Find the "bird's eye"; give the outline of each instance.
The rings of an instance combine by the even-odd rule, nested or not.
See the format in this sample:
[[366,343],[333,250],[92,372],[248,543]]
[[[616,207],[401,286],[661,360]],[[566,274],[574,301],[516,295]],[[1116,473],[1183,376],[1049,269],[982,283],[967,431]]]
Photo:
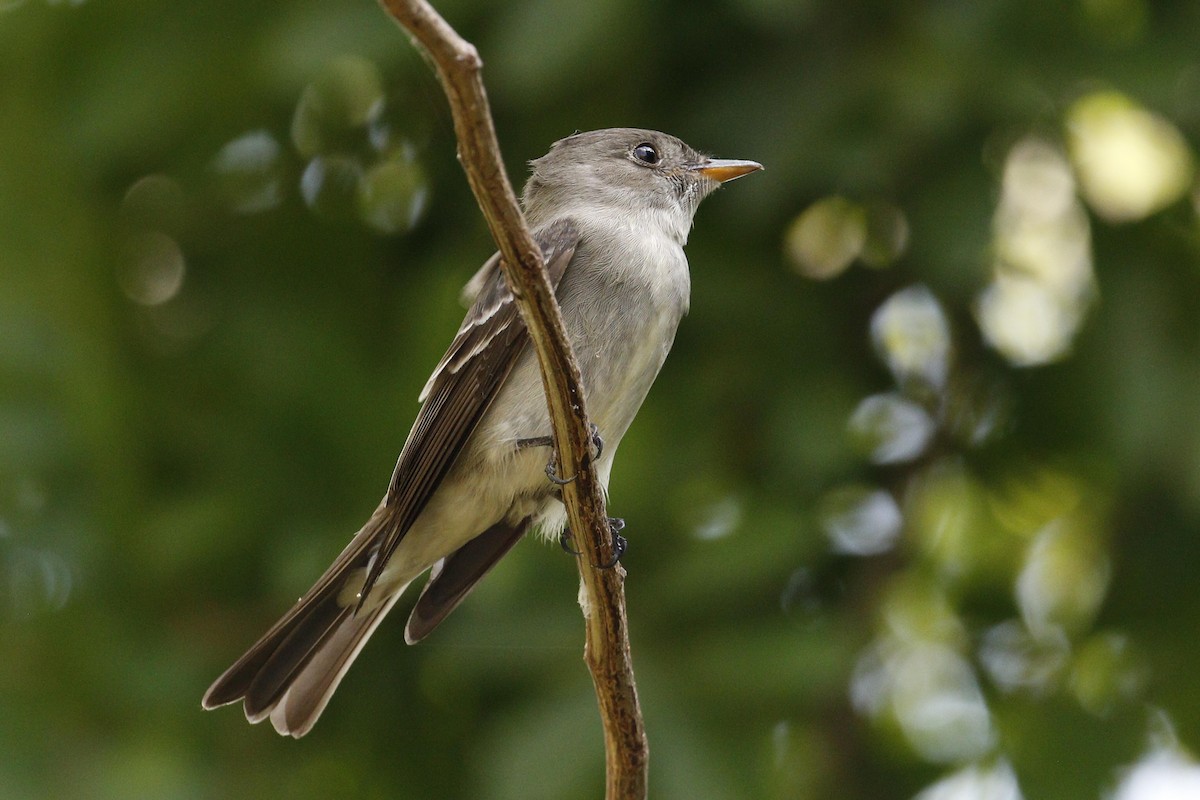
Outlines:
[[647,165],[653,165],[658,163],[660,157],[658,152],[654,146],[648,143],[641,143],[632,150],[632,154],[635,159],[640,162]]

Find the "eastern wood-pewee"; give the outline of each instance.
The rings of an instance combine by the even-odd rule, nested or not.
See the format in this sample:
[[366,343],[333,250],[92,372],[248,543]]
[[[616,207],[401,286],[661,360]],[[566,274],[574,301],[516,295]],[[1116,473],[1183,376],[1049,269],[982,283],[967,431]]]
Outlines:
[[[430,633],[531,526],[553,535],[564,529],[565,513],[546,471],[547,449],[522,445],[545,438],[551,429],[539,368],[496,255],[468,283],[463,297],[472,305],[457,335],[420,394],[422,404],[381,504],[321,578],[278,622],[209,688],[202,701],[207,710],[242,699],[251,723],[270,717],[277,732],[299,738],[311,729],[362,646],[412,581],[428,570],[431,574],[408,620],[405,639],[412,644]],[[524,211],[543,255],[581,371],[589,413],[604,443],[595,469],[605,490],[618,446],[662,365],[689,304],[690,279],[684,248],[698,203],[722,183],[762,168],[756,162],[711,159],[674,137],[649,130],[613,129],[576,134],[556,143],[547,155],[535,160],[523,196]]]

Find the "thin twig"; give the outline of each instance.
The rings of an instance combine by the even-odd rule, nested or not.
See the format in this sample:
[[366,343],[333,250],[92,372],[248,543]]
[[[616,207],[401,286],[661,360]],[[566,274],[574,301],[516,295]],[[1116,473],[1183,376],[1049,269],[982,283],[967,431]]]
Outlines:
[[611,563],[614,556],[603,494],[591,461],[591,439],[579,369],[567,339],[561,313],[547,277],[540,252],[532,238],[504,170],[481,74],[482,62],[474,46],[460,37],[425,0],[381,0],[382,4],[429,57],[447,95],[454,122],[460,162],[501,253],[506,278],[513,290],[539,360],[552,423],[560,474],[578,476],[561,489],[576,549],[591,556],[579,559],[585,602],[586,637],[585,658],[593,679],[604,728],[606,747],[606,797],[610,800],[640,800],[646,796],[648,751],[632,667],[623,586],[625,571],[620,567],[603,571],[592,565]]

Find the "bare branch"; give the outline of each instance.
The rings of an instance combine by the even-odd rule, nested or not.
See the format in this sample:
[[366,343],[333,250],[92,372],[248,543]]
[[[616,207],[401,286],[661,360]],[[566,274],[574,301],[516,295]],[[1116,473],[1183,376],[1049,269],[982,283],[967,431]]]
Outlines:
[[560,311],[549,283],[538,247],[533,241],[504,168],[481,75],[482,62],[474,46],[460,37],[425,0],[381,0],[382,4],[428,56],[450,101],[461,162],[502,257],[503,266],[538,357],[551,417],[560,475],[577,477],[562,489],[575,548],[586,554],[579,561],[585,596],[586,644],[585,659],[592,674],[605,731],[607,776],[606,798],[623,800],[646,797],[648,751],[632,668],[623,587],[625,572],[621,567],[602,571],[592,565],[612,563],[613,555],[604,499],[592,462],[590,435],[579,368],[569,345]]

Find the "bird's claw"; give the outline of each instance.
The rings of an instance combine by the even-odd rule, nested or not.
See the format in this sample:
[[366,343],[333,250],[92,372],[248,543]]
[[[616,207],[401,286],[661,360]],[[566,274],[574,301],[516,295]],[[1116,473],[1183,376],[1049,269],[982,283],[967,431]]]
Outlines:
[[601,458],[604,448],[604,442],[595,423],[590,423],[591,442],[593,447],[593,461],[597,461]]
[[[596,568],[606,570],[615,567],[626,552],[628,545],[627,539],[618,533],[625,528],[625,520],[620,518],[607,518],[614,555],[611,561],[603,565],[600,565]],[[571,530],[565,527],[559,536],[559,543],[564,552],[574,556],[578,556],[582,553],[571,546]]]
[[578,556],[582,553],[574,549],[571,545],[571,532],[569,528],[564,528],[559,537],[559,543],[564,552],[574,556]]
[[[540,436],[515,440],[517,449],[525,449],[535,447],[553,447],[554,443],[553,436]],[[604,442],[596,425],[591,422],[590,427],[590,441],[592,448],[592,461],[594,462],[600,459],[604,449]],[[575,475],[568,478],[561,478],[557,475],[556,458],[553,454],[545,468],[545,472],[549,480],[556,485],[563,486],[575,480]]]
[[618,518],[607,518],[613,549],[613,559],[608,563],[600,566],[597,568],[607,570],[616,566],[626,551],[628,544],[627,539],[619,534],[619,531],[623,530],[626,524],[624,519]]
[[564,486],[575,480],[577,476],[573,475],[567,478],[561,478],[556,475],[556,459],[552,457],[545,467],[545,473],[550,481],[557,486]]

